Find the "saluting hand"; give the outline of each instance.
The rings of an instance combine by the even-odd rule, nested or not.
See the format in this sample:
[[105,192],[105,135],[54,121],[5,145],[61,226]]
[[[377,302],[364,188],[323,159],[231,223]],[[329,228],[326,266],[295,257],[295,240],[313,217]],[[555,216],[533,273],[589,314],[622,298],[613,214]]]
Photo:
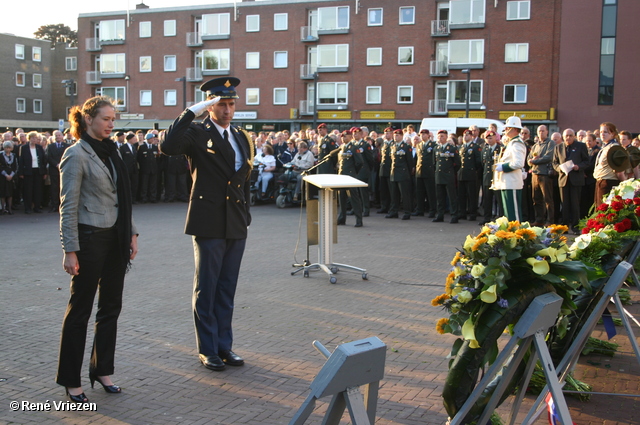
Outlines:
[[206,111],[209,107],[218,103],[221,98],[220,97],[216,97],[214,98],[202,101],[187,108],[190,110],[194,113],[196,117],[199,116]]

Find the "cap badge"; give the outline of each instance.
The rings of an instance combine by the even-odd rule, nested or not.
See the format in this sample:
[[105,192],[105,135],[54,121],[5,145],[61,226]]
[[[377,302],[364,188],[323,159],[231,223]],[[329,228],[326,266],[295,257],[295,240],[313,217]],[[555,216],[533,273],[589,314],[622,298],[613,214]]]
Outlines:
[[209,140],[207,144],[207,147],[210,148],[214,145],[213,144],[211,140]]
[[224,86],[228,88],[229,87],[232,85],[230,84],[229,80],[227,80],[224,85]]

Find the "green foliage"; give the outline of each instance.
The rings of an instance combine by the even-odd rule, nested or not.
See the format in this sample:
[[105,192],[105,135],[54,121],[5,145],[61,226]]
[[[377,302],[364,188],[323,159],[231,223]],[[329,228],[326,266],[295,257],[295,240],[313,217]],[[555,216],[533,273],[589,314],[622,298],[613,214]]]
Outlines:
[[53,48],[60,44],[72,47],[77,47],[78,39],[77,32],[72,30],[67,26],[63,24],[50,24],[41,26],[39,28],[34,34],[35,38],[39,39],[50,40]]

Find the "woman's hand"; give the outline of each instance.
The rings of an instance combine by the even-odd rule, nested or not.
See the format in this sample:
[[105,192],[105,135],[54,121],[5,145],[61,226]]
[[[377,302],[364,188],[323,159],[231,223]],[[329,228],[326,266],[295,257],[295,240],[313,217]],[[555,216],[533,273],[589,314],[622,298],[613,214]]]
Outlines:
[[77,256],[75,252],[64,252],[63,267],[65,272],[73,276],[78,275],[79,273],[79,265]]
[[138,251],[137,236],[138,235],[132,235],[131,240],[130,248],[131,252],[130,259],[133,260],[134,260],[136,256]]

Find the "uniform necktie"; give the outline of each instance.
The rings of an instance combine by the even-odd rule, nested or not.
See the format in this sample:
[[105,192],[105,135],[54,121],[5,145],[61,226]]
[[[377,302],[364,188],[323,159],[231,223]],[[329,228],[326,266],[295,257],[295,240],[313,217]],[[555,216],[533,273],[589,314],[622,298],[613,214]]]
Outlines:
[[226,142],[229,142],[228,135],[228,134],[227,130],[224,130],[223,133],[223,137]]

